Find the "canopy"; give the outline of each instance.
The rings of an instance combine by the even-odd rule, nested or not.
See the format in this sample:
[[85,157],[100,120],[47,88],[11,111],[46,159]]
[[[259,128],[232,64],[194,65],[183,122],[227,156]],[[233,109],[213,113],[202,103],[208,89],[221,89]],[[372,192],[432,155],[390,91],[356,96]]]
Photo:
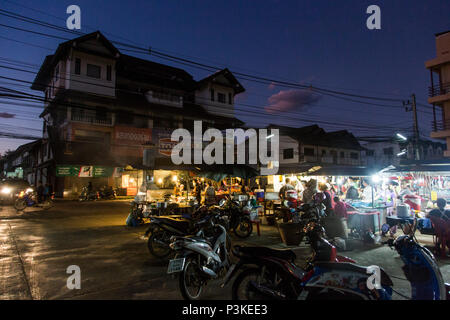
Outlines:
[[222,164],[217,164],[213,165],[204,165],[196,168],[197,170],[197,176],[204,177],[218,182],[222,180],[227,177],[237,177],[247,179],[259,176],[259,172],[254,168],[250,166],[241,164],[232,165]]

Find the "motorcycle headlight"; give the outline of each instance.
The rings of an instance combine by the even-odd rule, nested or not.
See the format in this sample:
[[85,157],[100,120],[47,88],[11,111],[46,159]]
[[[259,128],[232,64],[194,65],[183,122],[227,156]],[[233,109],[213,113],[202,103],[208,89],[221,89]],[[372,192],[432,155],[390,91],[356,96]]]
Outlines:
[[12,189],[8,187],[4,187],[1,189],[1,193],[4,194],[10,194],[12,191]]
[[33,189],[31,188],[27,188],[25,192],[25,193],[29,193],[33,192]]

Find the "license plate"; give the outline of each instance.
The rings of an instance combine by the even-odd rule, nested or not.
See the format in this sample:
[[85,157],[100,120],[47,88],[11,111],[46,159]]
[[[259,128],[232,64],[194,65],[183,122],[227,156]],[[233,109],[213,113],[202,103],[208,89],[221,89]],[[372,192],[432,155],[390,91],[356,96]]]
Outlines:
[[233,271],[236,267],[236,264],[235,264],[231,265],[231,266],[227,272],[227,274],[225,276],[223,285],[225,285],[229,280],[228,278],[230,277]]
[[167,272],[168,274],[180,272],[183,270],[185,262],[185,258],[180,258],[176,259],[173,259],[169,261],[169,264]]

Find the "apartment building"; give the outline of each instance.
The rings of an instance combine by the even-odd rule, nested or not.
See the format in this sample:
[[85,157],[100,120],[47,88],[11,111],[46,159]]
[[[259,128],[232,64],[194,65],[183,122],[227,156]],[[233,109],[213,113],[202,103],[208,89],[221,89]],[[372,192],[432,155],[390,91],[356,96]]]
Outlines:
[[435,34],[436,48],[436,57],[425,62],[426,68],[430,70],[430,76],[431,84],[429,88],[429,94],[428,103],[433,104],[433,120],[431,137],[445,140],[447,145],[447,149],[444,153],[444,157],[450,157],[450,31]]
[[[234,117],[234,97],[245,90],[228,69],[220,70],[204,79],[197,81],[185,70],[131,56],[120,52],[101,32],[97,31],[60,44],[54,53],[46,57],[32,85],[32,89],[44,92],[46,100],[44,110],[41,115],[44,120],[42,152],[37,168],[38,179],[52,182],[59,197],[68,192],[77,192],[90,180],[95,185],[126,186],[135,192],[145,178],[145,169],[156,169],[160,166],[170,166],[170,150],[173,145],[170,140],[170,132],[176,128],[193,128],[193,120],[202,120],[207,126],[222,129],[239,126],[243,123]],[[148,147],[156,151],[152,155],[158,159],[145,160],[152,165],[143,165],[144,152]]]

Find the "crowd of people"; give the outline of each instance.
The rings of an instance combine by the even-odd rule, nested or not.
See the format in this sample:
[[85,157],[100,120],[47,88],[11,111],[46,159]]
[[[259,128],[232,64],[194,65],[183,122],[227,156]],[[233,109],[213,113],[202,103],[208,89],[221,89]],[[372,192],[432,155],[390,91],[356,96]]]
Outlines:
[[390,180],[377,184],[372,183],[368,178],[359,179],[350,177],[345,180],[341,180],[339,184],[335,181],[333,184],[330,180],[324,179],[319,183],[317,179],[312,178],[308,180],[296,180],[292,181],[289,177],[285,179],[285,184],[279,189],[279,196],[282,201],[286,200],[286,192],[289,190],[296,190],[298,195],[298,200],[304,203],[312,202],[314,195],[318,192],[324,193],[325,198],[323,202],[326,208],[327,213],[343,217],[347,217],[346,210],[349,206],[345,203],[359,202],[364,203],[369,207],[376,203],[380,203],[387,208],[388,214],[392,214],[396,205],[402,203],[409,196],[413,196],[417,194],[410,183],[403,181],[399,184],[397,181]]
[[242,194],[247,194],[249,190],[247,186],[242,182],[238,185],[227,185],[226,180],[223,180],[219,183],[211,180],[207,180],[200,178],[194,178],[189,181],[189,191],[186,190],[185,184],[181,183],[177,183],[174,188],[174,194],[177,196],[182,196],[188,193],[196,199],[198,203],[208,205],[215,205],[218,203],[217,198],[217,194],[227,193],[231,194],[232,190],[240,189],[237,193]]

